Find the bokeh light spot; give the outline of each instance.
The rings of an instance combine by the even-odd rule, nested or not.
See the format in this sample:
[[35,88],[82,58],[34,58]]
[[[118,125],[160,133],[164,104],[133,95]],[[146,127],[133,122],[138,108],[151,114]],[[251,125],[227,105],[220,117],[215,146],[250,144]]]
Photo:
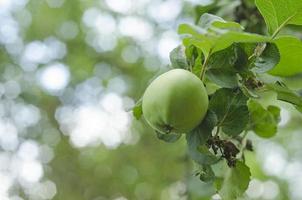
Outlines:
[[43,88],[51,93],[59,91],[65,88],[67,85],[69,81],[70,75],[69,68],[68,70],[67,66],[61,63],[53,63],[43,68],[39,74],[38,72],[38,76],[39,82]]

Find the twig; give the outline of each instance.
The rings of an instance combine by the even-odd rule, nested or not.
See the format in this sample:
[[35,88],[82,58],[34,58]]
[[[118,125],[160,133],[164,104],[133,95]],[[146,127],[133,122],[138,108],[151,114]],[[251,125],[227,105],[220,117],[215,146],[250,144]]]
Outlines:
[[244,156],[244,152],[243,152],[246,145],[246,140],[247,142],[246,137],[248,133],[247,129],[246,131],[245,129],[243,136],[242,135],[242,140],[240,150],[240,154],[239,158],[243,158]]
[[209,53],[205,59],[203,65],[200,76],[200,78],[203,82],[204,81],[204,77],[206,72],[207,65],[211,54],[212,49],[211,51],[210,49]]

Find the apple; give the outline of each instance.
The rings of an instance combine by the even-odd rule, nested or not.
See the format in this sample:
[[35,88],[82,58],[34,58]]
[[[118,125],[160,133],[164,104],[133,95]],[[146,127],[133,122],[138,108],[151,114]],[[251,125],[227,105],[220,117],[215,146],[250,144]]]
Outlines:
[[151,127],[162,133],[187,133],[199,125],[205,116],[207,111],[209,102],[207,93],[203,83],[197,76],[187,70],[179,69],[173,69],[157,77],[147,88],[143,96],[142,107],[144,117]]

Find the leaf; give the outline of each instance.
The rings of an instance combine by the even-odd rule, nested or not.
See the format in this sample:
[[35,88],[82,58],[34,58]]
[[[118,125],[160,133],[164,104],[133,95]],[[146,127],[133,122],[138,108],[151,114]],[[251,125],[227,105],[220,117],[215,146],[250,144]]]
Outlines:
[[277,126],[279,121],[280,115],[280,108],[273,106],[269,106],[267,110],[262,107],[259,103],[253,100],[250,100],[248,104],[249,109],[250,113],[250,125],[252,130],[259,136],[265,138],[269,138],[274,136],[277,132]]
[[297,74],[302,73],[302,42],[297,38],[289,36],[283,36],[278,38],[273,41],[277,46],[279,50],[280,56],[280,61],[277,66],[270,71],[269,72],[270,74],[278,76],[291,76]]
[[171,133],[167,134],[163,133],[161,133],[158,131],[156,131],[157,138],[166,142],[171,143],[176,142],[181,136],[181,134]]
[[278,82],[274,84],[267,84],[267,87],[272,90],[276,92],[277,94],[277,99],[283,101],[287,102],[299,107],[300,106],[302,106],[302,97],[298,94],[290,89],[286,87],[286,86],[279,82]]
[[223,50],[213,53],[209,59],[208,65],[207,77],[213,82],[222,87],[229,88],[233,88],[238,86],[238,82],[237,73],[242,70],[239,68],[246,67],[247,63],[247,56],[242,48],[240,48],[237,44],[229,47]]
[[212,23],[212,26],[218,28],[222,29],[237,30],[243,30],[244,28],[238,23],[230,21],[229,22],[221,21],[216,21]]
[[133,108],[132,111],[133,116],[138,120],[140,119],[143,113],[142,108],[142,99],[140,99]]
[[224,30],[222,32],[218,32],[209,34],[206,30],[196,26],[187,24],[180,24],[178,31],[179,34],[183,34],[186,36],[183,40],[183,44],[186,46],[193,45],[201,49],[205,57],[206,57],[210,54],[224,49],[236,42],[239,43],[250,43],[265,42],[270,41],[270,38],[265,36],[260,35],[251,33],[240,32]]
[[205,145],[207,141],[211,135],[212,131],[215,126],[217,122],[216,114],[209,110],[205,118],[201,124],[192,131],[186,135],[186,138],[188,146],[189,154],[194,161],[201,165],[206,164],[212,164],[218,161],[218,159],[215,155],[211,153]]
[[207,164],[210,165],[215,163],[220,159],[217,157],[209,151],[205,145],[204,145],[200,147],[199,144],[199,139],[197,135],[193,133],[191,133],[187,135],[187,141],[189,150],[189,154],[192,159],[197,163],[201,165],[203,164]]
[[300,0],[256,0],[255,2],[257,7],[264,18],[265,21],[268,27],[268,30],[271,35],[276,31],[288,24],[302,25],[302,1]]
[[217,117],[213,111],[209,110],[208,111],[203,121],[194,129],[190,132],[196,134],[197,137],[198,135],[199,145],[207,144],[206,143],[206,142],[209,138],[211,135],[212,131],[216,125],[217,123]]
[[184,35],[190,35],[196,38],[201,39],[206,39],[206,36],[204,34],[208,33],[207,32],[206,30],[200,27],[194,25],[188,24],[180,24],[178,28],[178,33]]
[[215,175],[210,165],[203,165],[202,164],[201,169],[199,173],[199,177],[201,181],[206,182],[210,182],[214,180],[215,180]]
[[234,70],[233,67],[235,64],[237,58],[234,50],[234,46],[232,46],[228,48],[215,53],[211,56],[208,62],[208,69],[226,68],[228,68]]
[[280,59],[280,54],[277,46],[273,43],[267,43],[265,48],[261,55],[257,57],[252,65],[253,69],[251,70],[257,73],[264,73],[272,69],[279,63]]
[[237,161],[236,166],[233,168],[228,169],[225,176],[221,186],[221,191],[220,189],[219,193],[223,200],[234,200],[242,196],[248,187],[250,181],[250,177],[251,175],[249,167],[244,164],[243,162],[239,161]]
[[270,41],[270,38],[265,36],[251,33],[243,32],[227,31],[227,32],[221,35],[216,41],[215,46],[213,50],[213,52],[215,52],[223,49],[226,48],[235,42],[238,43],[255,43],[266,42]]
[[185,47],[182,45],[180,45],[174,49],[170,52],[170,60],[172,64],[172,67],[175,68],[188,69],[188,65],[185,53]]
[[228,22],[217,16],[210,14],[206,13],[201,16],[198,26],[187,24],[181,24],[178,29],[178,33],[185,36],[182,43],[186,46],[193,45],[201,49],[205,57],[208,57],[210,53],[216,52],[226,48],[233,44],[235,42],[266,42],[271,39],[268,37],[256,34],[242,32],[242,28],[240,24],[233,22]]
[[255,49],[256,49],[258,45],[262,43],[257,44],[255,43],[242,43],[241,46],[244,50],[246,54],[248,57],[248,58],[254,54],[255,53]]
[[269,105],[267,109],[273,116],[276,122],[280,122],[281,118],[280,117],[280,108],[276,106],[270,105]]
[[213,69],[208,71],[207,74],[207,78],[213,82],[214,83],[222,87],[229,88],[233,88],[237,86],[238,84],[238,82],[236,74],[234,72],[226,70],[222,68],[218,69]]
[[246,104],[248,99],[240,90],[236,89],[231,89],[224,88],[217,90],[211,98],[209,107],[217,116],[218,122],[218,126],[222,127],[222,129],[227,135],[231,136],[235,136],[241,133],[245,128],[248,122],[249,118],[248,108]]
[[[236,136],[240,134],[246,127],[248,123],[249,118],[249,114],[248,107],[246,106],[242,106],[235,108],[231,108],[231,109],[228,115],[224,120],[222,125],[222,129],[227,135],[232,136]],[[241,123],[242,124],[237,124],[237,123]]]
[[192,71],[195,75],[199,77],[201,73],[202,67],[202,62],[204,58],[203,59],[203,55],[201,51],[199,49],[198,54],[198,55],[194,62],[194,65]]
[[222,87],[231,88],[236,87],[237,85],[237,80],[236,71],[234,67],[237,58],[233,46],[232,46],[228,48],[217,52],[211,55],[209,59],[208,65],[207,77],[213,82]]
[[207,31],[199,27],[193,25],[185,24],[180,24],[178,28],[178,33],[186,36],[183,40],[183,45],[187,47],[193,45],[199,48],[203,53],[206,58],[209,54],[213,45],[211,40],[205,36],[207,32]]
[[196,57],[198,57],[198,53],[199,49],[198,49],[193,45],[188,45],[190,46],[186,46],[185,49],[185,55],[187,60],[189,64],[189,66],[193,66],[195,61]]
[[[202,154],[202,159],[194,160],[199,164],[203,164],[210,165],[214,164],[219,161],[220,158],[216,156],[211,152],[209,150],[207,146],[206,145],[202,145],[197,147],[197,151],[198,151],[201,156]],[[199,158],[201,158],[200,156]]]
[[206,13],[204,13],[200,18],[199,23],[198,21],[198,26],[203,28],[205,29],[209,29],[211,28],[213,23],[216,22],[224,22],[228,23],[220,17],[212,14]]
[[244,46],[248,46],[241,43],[236,43],[232,46],[234,46],[234,50],[236,61],[235,59],[235,64],[234,66],[237,71],[241,73],[243,72],[247,72],[248,70],[249,59],[248,55],[245,50]]
[[229,29],[241,30],[244,28],[238,23],[230,21],[226,21],[220,17],[212,14],[206,13],[202,15],[198,23],[198,27],[199,26],[205,29],[215,29],[213,28]]

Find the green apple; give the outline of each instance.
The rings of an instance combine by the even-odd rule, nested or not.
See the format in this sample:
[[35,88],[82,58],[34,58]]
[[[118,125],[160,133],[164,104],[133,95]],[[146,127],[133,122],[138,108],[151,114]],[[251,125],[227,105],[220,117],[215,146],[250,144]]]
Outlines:
[[168,133],[172,132],[177,133],[187,133],[199,125],[205,116],[208,108],[208,98],[206,90],[202,81],[192,73],[186,70],[180,69],[174,69],[163,74],[156,78],[147,88],[143,96],[142,107],[144,117],[151,127],[163,133]]

